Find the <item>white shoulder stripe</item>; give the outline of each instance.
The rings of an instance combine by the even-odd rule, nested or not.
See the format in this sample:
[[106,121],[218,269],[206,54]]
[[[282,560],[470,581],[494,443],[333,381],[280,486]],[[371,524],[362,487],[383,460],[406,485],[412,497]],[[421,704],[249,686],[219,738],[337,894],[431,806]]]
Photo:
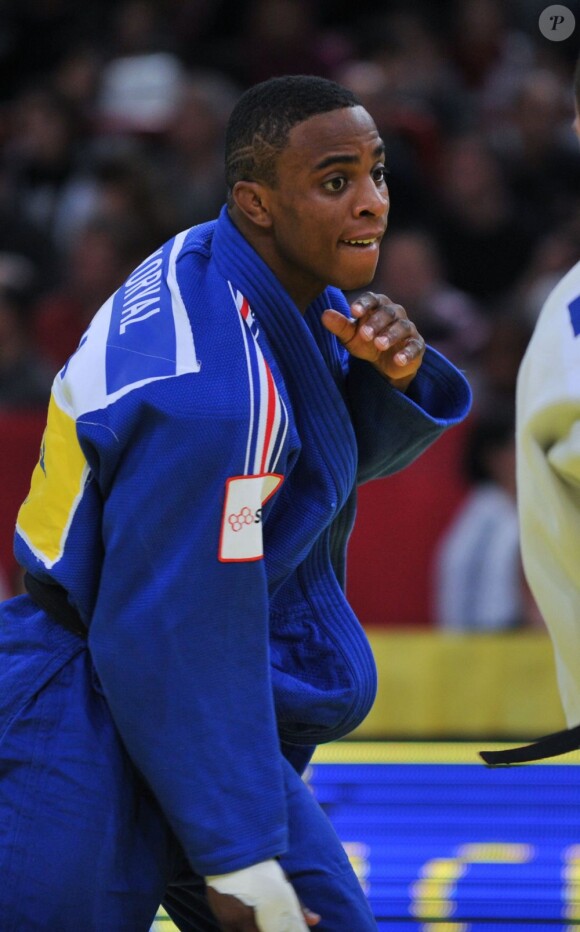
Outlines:
[[175,237],[175,241],[170,254],[167,278],[167,282],[171,295],[176,337],[176,374],[200,371],[201,364],[196,355],[193,333],[189,317],[182,298],[177,279],[176,270],[176,263],[185,239],[189,231],[187,229]]
[[[166,273],[154,287],[148,284],[148,272],[153,266],[151,257],[145,260],[122,287],[102,306],[93,319],[76,352],[56,377],[54,391],[62,407],[78,418],[88,411],[106,408],[128,393],[156,380],[200,371],[201,365],[197,358],[191,325],[177,279],[176,267],[188,230],[174,237],[167,260]],[[152,301],[149,291],[158,295],[155,308],[147,308],[144,313],[129,318],[123,305],[120,328],[114,324],[122,296],[129,290],[133,298],[136,287],[142,288],[137,297],[147,294],[147,301]],[[123,377],[115,379],[116,366]]]

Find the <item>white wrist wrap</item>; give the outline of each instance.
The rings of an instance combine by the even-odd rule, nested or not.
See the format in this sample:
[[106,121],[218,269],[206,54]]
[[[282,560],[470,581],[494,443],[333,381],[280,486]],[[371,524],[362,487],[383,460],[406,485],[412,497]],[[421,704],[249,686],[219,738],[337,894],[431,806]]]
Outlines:
[[225,874],[205,877],[206,883],[220,893],[231,895],[254,909],[257,924],[261,932],[301,932],[308,929],[296,894],[277,861],[268,860],[244,869]]

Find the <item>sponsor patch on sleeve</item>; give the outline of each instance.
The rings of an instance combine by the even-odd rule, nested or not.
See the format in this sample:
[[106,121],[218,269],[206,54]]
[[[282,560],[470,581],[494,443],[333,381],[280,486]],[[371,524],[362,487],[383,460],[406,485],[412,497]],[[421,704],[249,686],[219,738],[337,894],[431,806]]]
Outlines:
[[264,505],[275,492],[283,481],[283,476],[272,472],[258,475],[232,477],[227,480],[221,528],[218,558],[222,562],[243,562],[259,560],[263,557],[262,511]]

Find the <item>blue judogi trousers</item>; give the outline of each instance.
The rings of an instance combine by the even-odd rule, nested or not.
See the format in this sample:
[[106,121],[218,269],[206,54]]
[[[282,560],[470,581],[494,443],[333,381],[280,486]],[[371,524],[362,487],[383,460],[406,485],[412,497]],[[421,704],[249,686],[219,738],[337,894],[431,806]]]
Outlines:
[[[0,605],[0,926],[5,932],[148,932],[160,903],[183,932],[208,932],[219,928],[206,903],[203,880],[191,870],[177,841],[151,792],[137,773],[120,740],[95,673],[85,642],[54,623],[25,596]],[[376,932],[377,927],[365,897],[336,834],[307,786],[288,763],[285,772],[289,827],[289,851],[280,859],[302,902],[322,916],[319,932]]]

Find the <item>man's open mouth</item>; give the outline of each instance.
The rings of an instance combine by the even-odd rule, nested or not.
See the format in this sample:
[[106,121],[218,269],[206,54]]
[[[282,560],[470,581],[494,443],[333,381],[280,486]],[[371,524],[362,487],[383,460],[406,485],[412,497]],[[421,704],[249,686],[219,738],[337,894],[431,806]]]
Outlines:
[[361,247],[367,247],[374,244],[378,242],[378,237],[374,237],[372,238],[358,239],[340,240],[340,243],[345,244],[350,246]]

